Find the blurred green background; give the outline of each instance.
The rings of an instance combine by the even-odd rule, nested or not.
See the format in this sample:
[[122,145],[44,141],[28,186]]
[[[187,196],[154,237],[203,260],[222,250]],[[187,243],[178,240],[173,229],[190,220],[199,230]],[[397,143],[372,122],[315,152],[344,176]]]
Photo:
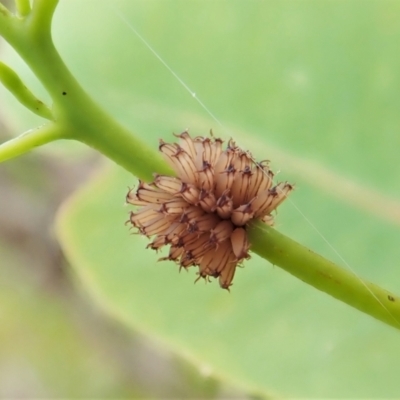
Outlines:
[[[156,263],[158,255],[144,250],[147,241],[130,234],[123,224],[129,210],[123,206],[127,186],[133,186],[135,179],[80,144],[59,142],[0,166],[0,272],[1,292],[0,397],[242,397],[275,395],[285,397],[399,397],[400,348],[398,332],[332,299],[255,256],[237,274],[230,294],[219,289],[217,283],[192,285],[196,274],[178,274],[175,264]],[[199,1],[157,0],[135,1],[61,0],[54,19],[54,41],[70,68],[95,99],[151,146],[157,146],[157,138],[168,139],[188,127],[194,135],[206,135],[211,127],[217,137],[233,137],[259,159],[270,159],[279,179],[295,182],[297,189],[277,215],[277,229],[338,263],[344,264],[322,238],[321,233],[359,275],[400,294],[399,253],[400,196],[398,152],[400,145],[399,81],[400,3],[396,1]],[[0,133],[2,141],[42,122],[24,110],[4,89],[0,89]],[[223,125],[212,119],[143,44],[118,15],[130,22],[207,106]],[[2,41],[0,58],[15,68],[34,91],[47,101],[46,94],[11,49]],[[57,209],[64,203],[54,226]]]

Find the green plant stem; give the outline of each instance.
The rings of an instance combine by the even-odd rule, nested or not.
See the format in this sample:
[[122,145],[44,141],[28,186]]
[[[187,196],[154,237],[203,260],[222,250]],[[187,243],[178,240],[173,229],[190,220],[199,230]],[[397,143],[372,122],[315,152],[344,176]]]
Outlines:
[[7,89],[27,108],[36,114],[44,118],[51,120],[53,117],[51,110],[41,101],[34,96],[27,88],[16,73],[4,63],[0,62],[0,80]]
[[26,153],[37,147],[56,140],[65,138],[66,134],[61,131],[57,125],[53,123],[50,123],[28,131],[15,138],[0,145],[0,163]]
[[66,139],[74,139],[82,142],[96,149],[132,173],[144,180],[152,180],[154,171],[161,173],[171,173],[171,169],[166,164],[158,153],[151,150],[129,131],[116,121],[90,97],[74,78],[59,55],[52,41],[50,33],[51,16],[57,4],[57,0],[36,0],[33,5],[32,14],[23,21],[18,21],[10,14],[5,13],[0,18],[0,31],[6,39],[28,65],[49,93],[53,101],[52,111],[56,122]]
[[251,225],[249,231],[249,239],[252,245],[251,249],[262,257],[312,286],[359,310],[396,328],[400,329],[400,297],[389,292],[374,284],[364,281],[355,274],[334,264],[330,261],[315,253],[263,223],[257,222]]
[[29,31],[30,35],[42,37],[51,37],[51,24],[53,15],[56,8],[59,0],[33,0],[32,12],[26,22],[29,24]]
[[19,15],[19,16],[24,17],[30,13],[31,9],[29,0],[15,0],[17,11]]

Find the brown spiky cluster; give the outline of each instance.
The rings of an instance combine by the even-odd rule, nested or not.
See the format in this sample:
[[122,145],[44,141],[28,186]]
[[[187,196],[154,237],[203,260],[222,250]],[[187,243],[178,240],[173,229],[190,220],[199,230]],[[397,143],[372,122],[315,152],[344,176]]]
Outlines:
[[223,151],[221,139],[200,137],[192,138],[187,131],[179,135],[179,143],[168,144],[161,140],[159,148],[176,173],[176,177],[157,175],[151,184],[140,182],[137,190],[130,190],[127,196],[127,202],[138,207],[136,211],[130,213],[130,222],[142,234],[155,239],[147,246],[156,250],[166,245],[170,246],[169,255],[160,260],[175,260],[181,267],[199,266],[199,278],[218,277],[221,288],[228,289],[232,282],[237,265],[249,257],[249,243],[247,239],[246,226],[251,219],[260,219],[269,225],[273,225],[273,217],[271,213],[287,196],[293,187],[287,183],[279,183],[273,187],[273,172],[269,169],[268,162],[255,163],[250,153],[241,150],[231,139]]

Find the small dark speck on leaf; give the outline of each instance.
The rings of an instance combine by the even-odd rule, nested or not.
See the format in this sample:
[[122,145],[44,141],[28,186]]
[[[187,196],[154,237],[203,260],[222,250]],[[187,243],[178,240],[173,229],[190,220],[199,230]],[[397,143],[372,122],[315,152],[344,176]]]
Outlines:
[[66,96],[64,95],[67,95],[67,92],[63,91],[62,94],[62,95]]
[[393,296],[389,295],[388,296],[388,300],[394,302],[395,300],[395,298]]

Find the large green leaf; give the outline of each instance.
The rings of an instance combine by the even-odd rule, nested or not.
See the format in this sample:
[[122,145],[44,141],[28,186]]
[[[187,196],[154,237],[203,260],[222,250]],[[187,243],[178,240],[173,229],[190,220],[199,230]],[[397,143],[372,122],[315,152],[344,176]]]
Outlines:
[[[388,1],[221,1],[215,2],[167,0],[160,1],[88,2],[62,1],[55,23],[55,40],[73,70],[93,95],[119,119],[143,135],[144,140],[156,147],[158,137],[168,138],[188,126],[194,134],[205,134],[211,128],[226,139],[230,134],[259,158],[269,158],[282,173],[278,177],[296,182],[298,189],[278,215],[277,228],[335,261],[341,261],[306,220],[305,215],[350,264],[357,274],[400,293],[400,275],[396,268],[400,253],[398,238],[400,186],[395,178],[400,174],[397,152],[400,146],[399,81],[400,3]],[[243,387],[298,397],[396,397],[400,395],[398,382],[400,349],[398,332],[312,289],[255,256],[238,273],[230,295],[215,284],[194,283],[195,273],[177,273],[176,265],[156,262],[158,256],[145,249],[146,241],[128,231],[124,224],[128,210],[122,206],[127,186],[134,184],[134,178],[115,168],[103,174],[68,202],[59,217],[58,233],[67,255],[90,292],[108,311],[131,326],[161,341],[182,355]],[[146,38],[223,123],[224,128],[211,118],[116,15],[120,12]]]
[[[113,169],[103,174],[66,204],[59,221],[59,235],[68,256],[88,289],[103,307],[133,328],[156,338],[203,368],[207,367],[240,385],[274,391],[293,396],[394,396],[399,393],[397,360],[400,354],[398,332],[318,292],[254,256],[237,275],[231,293],[221,290],[216,283],[193,285],[195,273],[178,273],[175,264],[157,263],[158,256],[145,249],[146,241],[137,235],[130,235],[122,222],[128,217],[121,203],[126,190],[124,185],[133,179],[128,174]],[[345,230],[349,238],[362,234],[367,242],[377,235],[376,231],[372,233],[364,226]],[[336,207],[338,219],[346,218],[346,208],[321,196],[327,210]],[[394,279],[395,275],[385,270],[385,265],[379,264],[381,281]],[[363,267],[375,268],[372,260],[368,262],[368,255],[358,256],[364,260]],[[375,249],[375,261],[380,257],[378,249]],[[313,242],[312,238],[306,237],[304,241]],[[379,230],[385,234],[385,227]],[[332,224],[335,217],[330,217]]]

